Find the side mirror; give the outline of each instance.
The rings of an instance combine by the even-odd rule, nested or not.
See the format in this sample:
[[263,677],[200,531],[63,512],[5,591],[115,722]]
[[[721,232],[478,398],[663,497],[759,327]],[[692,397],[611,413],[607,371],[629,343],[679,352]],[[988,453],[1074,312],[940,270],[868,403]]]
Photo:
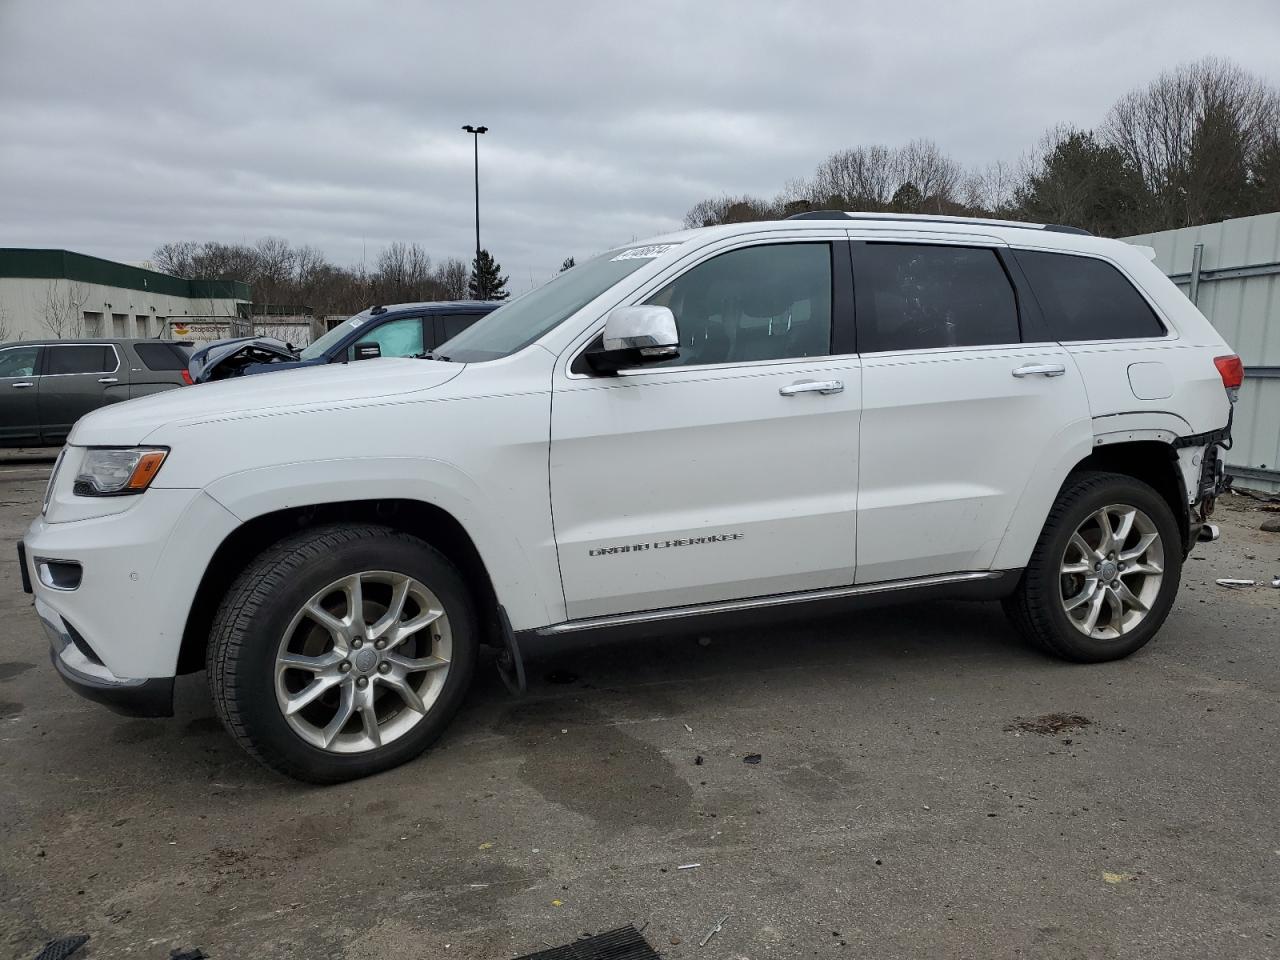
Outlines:
[[381,349],[379,343],[372,341],[366,341],[355,344],[353,356],[353,360],[365,360],[381,357]]
[[587,353],[587,360],[594,370],[601,373],[613,374],[624,368],[668,360],[679,356],[679,334],[675,317],[669,308],[661,306],[626,306],[616,308],[608,314],[602,339],[602,348]]

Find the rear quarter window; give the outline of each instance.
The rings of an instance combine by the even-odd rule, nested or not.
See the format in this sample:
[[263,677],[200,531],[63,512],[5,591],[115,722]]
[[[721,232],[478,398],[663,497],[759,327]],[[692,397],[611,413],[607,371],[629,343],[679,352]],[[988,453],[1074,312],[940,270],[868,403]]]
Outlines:
[[1016,256],[1033,289],[1053,339],[1063,342],[1163,337],[1166,329],[1145,299],[1122,273],[1106,261],[1092,257],[1060,253],[1018,250]]
[[162,342],[138,343],[133,345],[133,349],[146,368],[152,371],[179,371],[187,368],[190,353],[189,349],[177,344]]

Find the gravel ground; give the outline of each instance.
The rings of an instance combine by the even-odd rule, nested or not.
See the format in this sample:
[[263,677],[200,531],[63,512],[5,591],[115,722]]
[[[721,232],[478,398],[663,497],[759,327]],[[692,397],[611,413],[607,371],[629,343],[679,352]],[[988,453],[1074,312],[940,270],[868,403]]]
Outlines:
[[[175,719],[125,720],[76,697],[57,680],[10,555],[40,496],[49,463],[30,457],[0,462],[0,955],[29,958],[52,936],[90,933],[87,957],[166,957],[170,948],[197,946],[220,958],[505,958],[634,921],[664,957],[1275,957],[1280,950],[1280,827],[1277,823],[1280,593],[1265,584],[1280,573],[1280,535],[1259,532],[1260,507],[1237,496],[1222,511],[1223,540],[1192,553],[1177,606],[1157,641],[1123,663],[1083,667],[1058,663],[1020,645],[995,604],[934,603],[772,629],[545,650],[530,662],[530,695],[514,701],[487,670],[439,747],[413,764],[362,782],[321,789],[282,781],[246,759],[218,726],[200,674],[180,680]],[[1235,592],[1212,584],[1217,576],[1257,577],[1264,586]],[[705,949],[696,945],[723,915],[730,918]]]

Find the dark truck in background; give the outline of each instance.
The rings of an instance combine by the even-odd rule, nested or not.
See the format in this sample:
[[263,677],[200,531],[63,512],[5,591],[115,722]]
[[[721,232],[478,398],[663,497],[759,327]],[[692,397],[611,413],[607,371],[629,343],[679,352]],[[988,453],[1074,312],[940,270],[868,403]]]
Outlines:
[[151,339],[80,339],[72,340],[33,340],[0,344],[0,447],[62,446],[76,420],[97,407],[191,384],[187,369],[192,345],[185,342]]
[[242,376],[382,357],[410,357],[429,353],[501,305],[501,301],[437,301],[373,306],[337,325],[306,347],[298,348],[268,335],[219,340],[197,349],[190,357],[189,372],[194,382],[200,383]]

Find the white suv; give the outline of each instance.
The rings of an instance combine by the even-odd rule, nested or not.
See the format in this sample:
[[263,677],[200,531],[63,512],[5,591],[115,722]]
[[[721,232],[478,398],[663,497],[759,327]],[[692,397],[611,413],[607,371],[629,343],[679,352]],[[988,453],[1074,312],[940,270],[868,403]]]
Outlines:
[[544,635],[625,627],[651,633],[727,619],[938,596],[1002,599],[1019,630],[1057,655],[1081,662],[1126,657],[1153,637],[1175,601],[1181,567],[1224,481],[1218,450],[1228,442],[1232,395],[1242,376],[1239,358],[1141,249],[1067,228],[1003,222],[833,213],[680,232],[605,253],[494,312],[426,358],[385,359],[217,383],[109,407],[77,423],[20,552],[59,673],[81,693],[137,715],[170,715],[175,675],[207,667],[214,702],[229,731],[259,761],[294,777],[326,783],[360,776],[410,760],[441,734],[468,689],[482,642],[496,645],[509,672],[520,668],[518,645]]

